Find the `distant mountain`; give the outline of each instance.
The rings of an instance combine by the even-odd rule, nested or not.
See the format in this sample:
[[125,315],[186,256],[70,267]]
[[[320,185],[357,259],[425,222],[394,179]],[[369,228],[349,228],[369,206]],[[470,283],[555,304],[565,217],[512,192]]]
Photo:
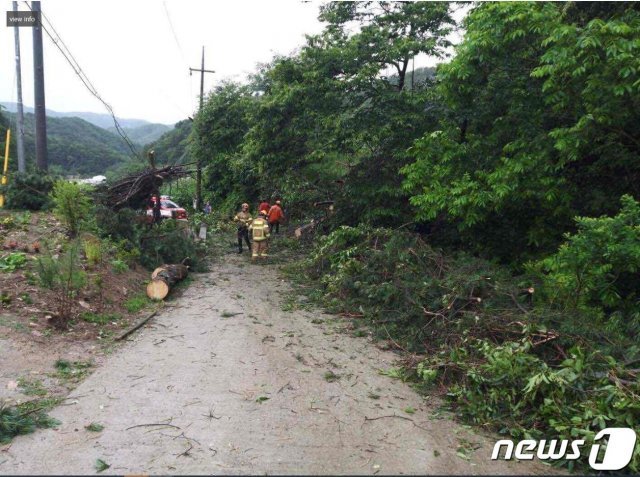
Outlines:
[[190,134],[192,130],[192,122],[189,120],[184,120],[177,123],[174,128],[162,135],[154,142],[145,146],[145,158],[147,152],[153,148],[157,164],[172,164],[189,162],[187,156],[187,148]]
[[[163,124],[153,124],[149,123],[136,127],[125,127],[123,128],[129,138],[134,142],[138,144],[145,145],[154,141],[173,128]],[[117,134],[115,127],[111,127],[106,129],[115,134]]]
[[[121,138],[106,130],[77,117],[47,117],[47,126],[48,161],[51,169],[66,175],[93,175],[104,174],[110,169],[116,167],[129,159],[131,154],[127,146]],[[25,113],[25,154],[28,167],[35,163],[35,118],[33,114]],[[11,124],[15,124],[15,113],[5,113]],[[10,164],[15,167],[15,160]]]
[[[160,167],[167,165],[183,164],[191,162],[193,160],[189,155],[188,150],[188,146],[190,135],[192,128],[192,122],[188,120],[184,120],[175,124],[173,128],[163,134],[157,139],[151,143],[146,144],[142,151],[142,157],[146,158],[149,151],[154,149],[156,165]],[[136,160],[132,158],[114,168],[112,168],[106,176],[111,180],[115,180],[127,175],[140,171],[147,166],[146,161]]]
[[[78,117],[92,124],[105,129],[114,128],[113,118],[108,114],[88,112],[58,112],[53,110],[47,109],[45,114],[49,117]],[[149,121],[137,119],[133,119],[117,118],[120,125],[124,128],[135,128],[147,125],[152,125]],[[8,112],[17,112],[17,103],[13,102],[1,102],[0,105],[4,106]],[[25,113],[34,113],[33,108],[25,107],[24,110]]]

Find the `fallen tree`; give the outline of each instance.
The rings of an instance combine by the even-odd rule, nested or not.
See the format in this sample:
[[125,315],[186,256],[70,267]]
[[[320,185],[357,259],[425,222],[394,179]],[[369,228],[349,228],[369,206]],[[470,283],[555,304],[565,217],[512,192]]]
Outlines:
[[147,286],[147,296],[152,299],[157,300],[162,300],[168,295],[172,287],[178,282],[184,279],[188,274],[188,266],[181,264],[166,264],[155,269],[151,276],[151,280]]
[[169,166],[159,169],[151,168],[135,174],[125,177],[106,189],[103,200],[105,204],[112,209],[117,210],[126,207],[130,207],[136,209],[147,203],[152,195],[156,194],[162,184],[166,181],[188,176],[191,172],[182,165],[176,166]]

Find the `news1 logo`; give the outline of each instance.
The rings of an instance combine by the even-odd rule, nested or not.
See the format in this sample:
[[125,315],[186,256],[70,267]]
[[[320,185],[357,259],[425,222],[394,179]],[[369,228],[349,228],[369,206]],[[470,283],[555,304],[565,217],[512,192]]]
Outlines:
[[[636,434],[634,430],[629,428],[606,428],[597,433],[589,454],[589,464],[593,469],[612,471],[620,470],[627,466],[631,460],[635,448]],[[495,443],[491,460],[499,460],[502,447],[506,449],[503,459],[509,460],[513,457],[519,460],[532,460],[536,455],[539,460],[558,460],[563,458],[567,460],[577,460],[581,455],[581,450],[585,444],[585,440],[550,440],[548,444],[546,440],[521,440],[515,447],[512,440],[505,439]],[[604,455],[600,459],[601,440],[607,437],[607,443]]]

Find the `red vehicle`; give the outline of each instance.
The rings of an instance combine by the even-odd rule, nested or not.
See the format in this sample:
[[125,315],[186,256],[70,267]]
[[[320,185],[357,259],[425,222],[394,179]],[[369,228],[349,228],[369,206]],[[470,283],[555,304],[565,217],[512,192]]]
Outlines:
[[[160,201],[160,210],[162,219],[168,218],[172,218],[178,220],[188,220],[188,218],[186,210],[175,203],[176,202],[171,201],[169,196],[161,196]],[[153,211],[151,206],[149,206],[146,211],[146,215],[153,218]],[[155,203],[155,196],[151,200]]]

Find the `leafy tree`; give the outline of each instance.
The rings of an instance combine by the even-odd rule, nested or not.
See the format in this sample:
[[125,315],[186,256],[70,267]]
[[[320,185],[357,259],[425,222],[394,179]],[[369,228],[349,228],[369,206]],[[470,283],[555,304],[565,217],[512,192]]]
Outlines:
[[[605,9],[578,9],[579,15],[561,4],[545,3],[486,3],[476,6],[466,19],[466,35],[453,61],[438,70],[438,93],[443,113],[439,130],[424,136],[411,150],[417,161],[404,168],[406,190],[411,192],[418,219],[425,220],[441,219],[460,228],[463,243],[481,252],[507,260],[553,250],[561,240],[563,231],[572,230],[574,215],[596,215],[609,211],[622,193],[637,193],[638,151],[629,128],[631,118],[638,119],[634,102],[624,108],[615,97],[615,91],[626,91],[634,85],[622,78],[616,83],[611,78],[619,73],[617,68],[634,62],[623,55],[610,66],[604,64],[608,54],[603,47],[591,46],[594,26],[612,23],[620,28],[619,48],[628,49],[640,30],[619,26],[620,7]],[[604,133],[604,127],[594,128],[584,116],[597,105],[608,110],[604,120],[618,132],[593,140],[596,132]],[[612,84],[599,98],[591,86],[610,79]],[[633,25],[635,11],[627,6],[623,17]],[[610,20],[585,18],[592,12],[609,15]],[[593,57],[600,57],[592,68]]]
[[255,197],[257,192],[255,168],[240,151],[244,137],[249,128],[249,116],[255,105],[255,100],[250,87],[229,82],[223,84],[210,93],[201,111],[195,119],[190,150],[194,158],[200,158],[205,166],[204,176],[206,190],[205,194],[217,203],[227,199],[226,209],[235,209],[240,203]]

